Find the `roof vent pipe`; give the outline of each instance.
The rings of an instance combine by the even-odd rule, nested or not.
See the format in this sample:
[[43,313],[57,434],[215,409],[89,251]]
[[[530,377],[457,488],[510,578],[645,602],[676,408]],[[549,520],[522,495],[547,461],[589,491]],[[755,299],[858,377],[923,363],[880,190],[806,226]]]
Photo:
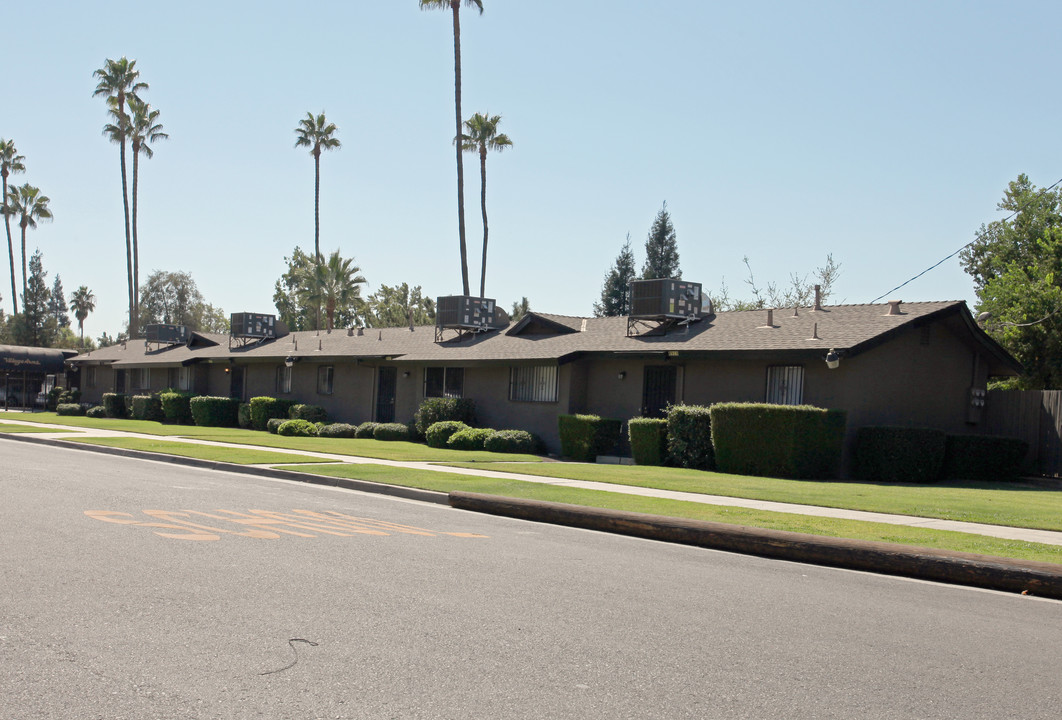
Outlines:
[[888,300],[889,308],[887,315],[890,316],[894,316],[903,314],[900,308],[902,301],[898,300]]
[[352,327],[347,329],[347,335],[349,336],[353,336],[354,334],[354,330]]
[[773,309],[767,309],[767,316],[766,323],[764,327],[770,328],[774,327],[773,320]]
[[364,334],[364,327],[360,326],[357,329],[357,336],[363,336]]
[[815,298],[814,303],[814,310],[818,311],[822,310],[822,302],[821,285],[817,284],[814,287]]

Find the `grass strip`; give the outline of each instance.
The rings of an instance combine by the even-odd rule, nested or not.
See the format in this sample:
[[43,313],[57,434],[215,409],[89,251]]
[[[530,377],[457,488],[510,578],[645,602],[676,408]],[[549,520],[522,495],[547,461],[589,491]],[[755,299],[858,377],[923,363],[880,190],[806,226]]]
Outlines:
[[325,459],[308,456],[249,449],[203,445],[152,439],[113,437],[109,438],[70,438],[72,442],[194,458],[211,461],[217,461],[243,465],[298,462],[299,463],[325,463],[330,461]]
[[[527,464],[502,462],[491,464],[488,469],[532,475],[762,500],[1036,529],[1062,531],[1062,491],[1013,483],[999,483],[948,481],[931,485],[795,480],[732,475],[677,468],[559,463]],[[455,463],[457,467],[480,468],[484,466]]]
[[59,433],[76,432],[72,430],[43,427],[38,425],[29,425],[0,422],[0,433]]
[[602,508],[805,533],[823,536],[887,542],[1005,557],[1062,564],[1062,546],[1001,539],[965,533],[851,520],[817,517],[704,504],[550,485],[514,480],[503,480],[370,464],[313,467],[279,466],[285,470],[369,481],[442,492],[463,491]]

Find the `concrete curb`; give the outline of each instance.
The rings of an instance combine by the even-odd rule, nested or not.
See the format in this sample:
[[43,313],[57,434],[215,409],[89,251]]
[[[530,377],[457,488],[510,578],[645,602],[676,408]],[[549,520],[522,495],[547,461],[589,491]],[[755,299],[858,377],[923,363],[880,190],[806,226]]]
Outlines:
[[636,513],[452,491],[448,497],[451,506],[459,509],[722,550],[771,558],[1020,593],[1062,600],[1062,565],[878,542],[852,540]]
[[6,433],[3,438],[32,443],[172,464],[313,484],[339,488],[444,505],[448,504],[447,494],[440,492],[384,484],[361,480],[332,477],[299,472],[255,467],[230,463],[156,453],[65,441],[56,439],[33,437],[28,434]]

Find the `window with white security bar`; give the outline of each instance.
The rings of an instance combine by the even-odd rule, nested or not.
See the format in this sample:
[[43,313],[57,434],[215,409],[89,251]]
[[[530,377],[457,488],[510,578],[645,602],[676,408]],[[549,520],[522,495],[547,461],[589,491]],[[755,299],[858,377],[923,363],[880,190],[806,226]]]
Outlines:
[[767,379],[766,402],[770,404],[793,405],[800,405],[803,401],[803,392],[804,370],[803,366],[772,366],[767,368]]
[[510,401],[535,402],[558,402],[558,367],[549,365],[544,366],[511,367],[509,397]]

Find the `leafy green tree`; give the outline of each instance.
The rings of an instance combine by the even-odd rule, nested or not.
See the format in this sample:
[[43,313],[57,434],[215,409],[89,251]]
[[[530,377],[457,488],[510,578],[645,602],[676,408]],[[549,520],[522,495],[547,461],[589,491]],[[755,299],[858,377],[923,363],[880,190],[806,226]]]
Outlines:
[[[139,157],[142,152],[147,159],[153,157],[152,143],[169,137],[158,120],[160,112],[135,96],[129,96],[128,101],[130,113],[129,138],[133,155],[132,186],[132,260],[133,288],[139,288],[138,206]],[[139,327],[139,293],[134,293],[131,327]]]
[[594,303],[594,317],[627,316],[630,311],[629,283],[636,278],[635,260],[628,234],[624,245],[613,266],[605,276],[602,289],[600,302]]
[[360,274],[361,269],[355,265],[352,258],[342,258],[338,250],[332,253],[325,262],[316,262],[303,276],[300,293],[306,304],[324,308],[327,320],[327,328],[329,332],[333,329],[337,310],[341,311],[344,316],[356,315],[363,302],[360,293],[360,286],[367,282]]
[[642,273],[642,279],[675,278],[681,278],[676,234],[665,201],[657,215],[651,227],[645,244],[646,258]]
[[50,221],[53,217],[49,207],[50,199],[42,194],[39,189],[26,183],[19,187],[10,189],[8,194],[7,213],[19,216],[19,226],[21,230],[21,247],[23,270],[23,296],[27,290],[26,249],[26,228],[36,228],[38,221]]
[[503,133],[498,133],[498,126],[501,120],[501,115],[486,115],[477,113],[465,122],[466,133],[461,136],[462,149],[467,152],[475,152],[479,155],[481,175],[481,205],[483,232],[480,297],[485,297],[485,284],[488,238],[488,222],[486,204],[486,162],[488,150],[500,152],[512,146],[511,140]]
[[997,209],[1011,213],[1008,217],[982,226],[960,256],[965,271],[972,276],[978,298],[977,313],[987,313],[984,329],[1008,350],[1023,364],[1025,371],[1015,384],[1022,389],[1062,389],[1062,188],[1037,188],[1026,175],[1022,174],[1008,186]]
[[145,326],[151,324],[171,324],[184,325],[195,331],[218,331],[218,316],[222,311],[207,303],[190,274],[182,271],[164,271],[156,270],[150,274],[140,290],[142,311],[140,319]]
[[20,173],[25,171],[24,156],[19,155],[13,141],[0,138],[0,177],[2,177],[3,194],[0,198],[5,225],[8,245],[11,281],[11,297],[13,305],[13,314],[18,315],[18,308],[15,265],[14,260],[13,245],[10,227],[10,214],[8,210],[8,175]]
[[23,298],[23,333],[20,340],[21,344],[40,347],[49,347],[54,336],[54,321],[50,318],[48,310],[51,293],[46,283],[47,273],[43,268],[41,251],[36,250],[31,257],[29,263],[29,274]]
[[106,59],[104,66],[93,73],[98,83],[93,95],[97,97],[104,97],[110,114],[114,122],[106,124],[102,132],[111,142],[120,146],[120,159],[126,246],[128,297],[129,327],[134,330],[137,326],[136,310],[138,306],[136,298],[137,286],[133,271],[133,257],[130,222],[130,213],[126,159],[126,142],[130,133],[131,121],[126,111],[126,101],[131,98],[139,98],[139,93],[148,89],[148,84],[139,80],[139,71],[135,69],[136,61],[123,57],[117,60]]
[[87,286],[81,285],[71,294],[69,309],[73,312],[78,323],[81,348],[84,347],[84,322],[92,311],[93,312],[96,306],[96,298]]
[[[276,282],[273,300],[280,319],[291,331],[301,331],[315,329],[317,325],[318,308],[307,306],[304,301],[306,296],[301,290],[306,276],[310,273],[314,264],[314,259],[296,246],[291,256],[283,258],[288,268]],[[337,318],[342,322],[346,318]]]
[[57,328],[69,327],[70,323],[69,315],[67,315],[68,309],[60,276],[57,274],[54,280],[49,300],[48,309],[50,317],[54,320]]
[[319,199],[320,177],[320,156],[322,151],[340,148],[342,143],[334,136],[338,130],[336,125],[327,121],[323,112],[315,117],[311,112],[307,112],[307,117],[301,120],[295,130],[297,137],[295,147],[310,147],[310,154],[314,157],[315,173],[315,234],[314,238],[315,258],[321,259],[319,237]]
[[422,288],[418,285],[411,289],[406,282],[392,287],[383,284],[367,299],[366,324],[370,327],[400,327],[410,325],[420,326],[434,324],[436,315],[435,303],[432,298],[423,296]]
[[[419,0],[421,10],[444,9],[451,10],[453,19],[455,84],[455,137],[462,137],[460,22],[460,8],[463,3],[467,7],[476,7],[482,15],[483,9],[482,0]],[[470,295],[464,213],[462,145],[458,142],[456,152],[460,253],[464,296]]]

